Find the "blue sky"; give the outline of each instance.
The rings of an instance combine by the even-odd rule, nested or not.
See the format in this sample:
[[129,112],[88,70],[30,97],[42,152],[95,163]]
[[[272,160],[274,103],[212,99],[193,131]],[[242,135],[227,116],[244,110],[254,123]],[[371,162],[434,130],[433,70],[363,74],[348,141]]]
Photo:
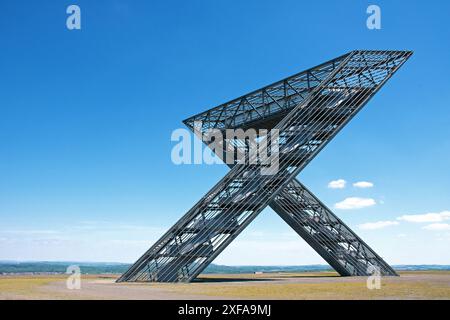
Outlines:
[[[0,204],[0,260],[134,261],[228,171],[224,166],[175,166],[170,159],[172,131],[181,127],[185,118],[267,84],[355,49],[414,49],[414,55],[365,108],[320,154],[298,177],[387,261],[394,264],[421,263],[450,264],[450,173],[450,52],[449,1],[443,1],[275,1],[85,1],[18,1],[4,1],[0,7]],[[215,261],[224,264],[301,264],[324,263],[274,212],[267,208]],[[81,7],[82,30],[69,31],[66,27],[66,7],[75,3]],[[379,4],[382,15],[382,30],[369,30],[366,26],[368,4]],[[334,208],[337,203],[353,197],[372,199],[371,206],[350,210]],[[346,180],[345,189],[328,188],[329,181]],[[373,182],[372,188],[357,188],[352,184],[361,181]]]

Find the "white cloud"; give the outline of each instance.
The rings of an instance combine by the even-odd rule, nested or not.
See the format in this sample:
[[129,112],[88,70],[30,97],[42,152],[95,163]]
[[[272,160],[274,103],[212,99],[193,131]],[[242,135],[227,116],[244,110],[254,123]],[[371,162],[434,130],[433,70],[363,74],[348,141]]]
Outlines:
[[433,231],[450,231],[450,224],[444,223],[434,223],[423,227],[422,229]]
[[352,186],[359,188],[370,188],[374,186],[375,185],[371,182],[365,181],[360,181],[352,184],[354,185]]
[[425,223],[429,223],[442,222],[448,220],[450,220],[450,211],[441,211],[443,212],[435,213],[429,213],[413,215],[404,215],[400,217],[397,218],[397,220],[408,221],[406,222]]
[[380,229],[391,226],[397,225],[400,223],[396,221],[377,221],[379,222],[374,222],[366,223],[359,225],[359,228],[363,230],[373,230]]
[[337,179],[339,180],[334,180],[329,182],[328,184],[328,188],[335,189],[341,189],[345,188],[346,184],[346,181],[343,179]]
[[341,209],[345,210],[354,209],[358,209],[372,206],[376,204],[375,200],[371,198],[370,198],[349,197],[340,202],[336,203],[335,206],[336,209]]

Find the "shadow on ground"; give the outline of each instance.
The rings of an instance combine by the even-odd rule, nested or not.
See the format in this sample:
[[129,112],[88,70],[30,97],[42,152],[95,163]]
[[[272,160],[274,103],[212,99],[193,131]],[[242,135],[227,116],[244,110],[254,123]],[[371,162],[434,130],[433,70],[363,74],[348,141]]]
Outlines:
[[209,283],[228,282],[250,282],[271,281],[275,281],[280,279],[266,278],[233,278],[229,277],[231,278],[198,278],[193,280],[192,282],[195,283]]

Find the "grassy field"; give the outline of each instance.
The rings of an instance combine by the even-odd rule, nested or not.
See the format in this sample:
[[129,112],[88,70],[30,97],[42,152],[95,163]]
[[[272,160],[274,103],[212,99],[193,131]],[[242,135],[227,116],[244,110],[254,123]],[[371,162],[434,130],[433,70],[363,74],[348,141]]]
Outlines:
[[63,278],[60,276],[37,276],[33,277],[29,276],[22,276],[8,277],[4,276],[0,278],[0,298],[7,299],[19,299],[24,298],[24,299],[33,297],[40,298],[41,296],[37,291],[37,289],[55,281],[63,281]]
[[[227,278],[235,281],[239,278],[258,280],[267,279],[268,275],[226,275],[216,276],[210,275],[201,277],[205,280],[214,280],[220,278],[220,283],[212,282],[176,285],[170,284],[159,284],[157,285],[176,292],[195,293],[203,295],[218,296],[229,298],[258,299],[450,299],[450,271],[427,271],[423,272],[402,272],[400,278],[396,277],[382,278],[380,290],[367,290],[367,278],[340,278],[333,272],[292,274],[278,274],[268,281],[261,283],[257,281],[250,281],[243,283],[226,282]],[[280,279],[285,281],[276,281]]]
[[401,272],[401,277],[389,277],[381,279],[381,289],[369,290],[366,285],[366,277],[339,277],[333,272],[302,273],[252,274],[202,275],[197,282],[189,284],[158,284],[126,283],[119,284],[113,283],[117,276],[82,276],[82,290],[67,290],[65,283],[66,277],[62,275],[58,276],[0,276],[0,299],[394,299],[450,299],[450,271],[428,271],[412,272]]
[[[64,275],[50,275],[52,276],[44,275],[32,276],[26,275],[28,276],[0,276],[0,299],[71,299],[73,295],[68,291],[64,294],[55,293],[50,290],[48,291],[44,289],[52,283],[65,284],[67,277]],[[98,276],[86,276],[84,281],[88,281],[98,279]]]

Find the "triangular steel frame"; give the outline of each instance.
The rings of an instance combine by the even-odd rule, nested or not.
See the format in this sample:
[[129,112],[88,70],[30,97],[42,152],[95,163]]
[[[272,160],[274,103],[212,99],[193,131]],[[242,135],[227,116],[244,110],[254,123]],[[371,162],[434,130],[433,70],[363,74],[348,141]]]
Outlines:
[[253,165],[236,161],[227,175],[222,179],[116,281],[120,282],[128,281],[161,282],[189,282],[196,278],[245,228],[268,205],[342,276],[367,276],[377,268],[381,275],[396,276],[396,272],[328,208],[302,184],[295,177],[320,151],[362,108],[411,55],[412,51],[370,50],[357,50],[272,84],[192,117],[182,122],[197,133],[204,133],[211,129],[223,131],[227,129],[278,129],[280,147],[276,154],[279,159],[279,171],[269,175],[261,173],[262,164]]

